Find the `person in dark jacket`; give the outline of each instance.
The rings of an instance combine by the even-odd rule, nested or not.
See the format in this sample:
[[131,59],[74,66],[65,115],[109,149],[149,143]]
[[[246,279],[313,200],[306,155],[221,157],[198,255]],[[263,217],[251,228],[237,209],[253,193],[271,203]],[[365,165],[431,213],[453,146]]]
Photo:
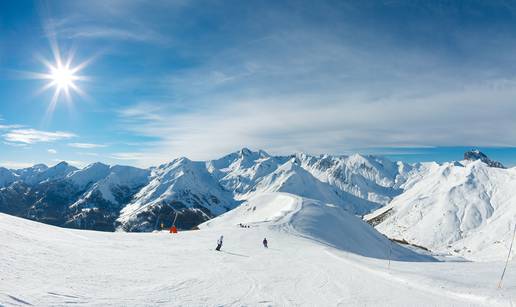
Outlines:
[[217,245],[216,250],[219,251],[220,251],[221,248],[223,243],[223,235],[221,235],[217,242]]
[[268,248],[268,242],[266,238],[264,238],[262,244],[263,242],[264,247],[267,248]]

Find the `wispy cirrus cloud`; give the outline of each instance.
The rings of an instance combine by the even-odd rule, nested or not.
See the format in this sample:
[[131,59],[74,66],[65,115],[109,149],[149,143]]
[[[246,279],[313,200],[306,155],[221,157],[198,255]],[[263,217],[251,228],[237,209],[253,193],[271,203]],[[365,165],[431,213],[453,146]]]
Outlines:
[[54,155],[58,153],[57,150],[53,149],[48,149],[47,152]]
[[[161,26],[159,27],[148,19],[153,17],[145,14],[135,14],[134,11],[141,11],[148,7],[148,3],[136,1],[117,3],[117,1],[93,1],[86,4],[78,2],[76,3],[68,3],[68,10],[81,13],[50,19],[47,25],[54,33],[63,38],[71,39],[92,40],[98,41],[103,40],[111,42],[121,42],[144,43],[163,45],[170,43],[171,37],[161,30]],[[154,1],[153,6],[162,7],[162,9],[171,8],[178,9],[186,4],[179,1]]]
[[130,122],[139,122],[160,121],[165,120],[164,113],[168,112],[170,106],[165,103],[148,102],[140,103],[117,109],[117,112],[120,119]]
[[118,160],[141,160],[146,159],[150,156],[149,155],[141,152],[122,152],[118,153],[115,153],[111,155],[112,158]]
[[77,154],[83,156],[98,157],[99,155],[98,153],[92,152],[77,152]]
[[6,125],[0,124],[0,130],[6,130],[22,128],[24,127],[21,125]]
[[74,148],[87,149],[104,148],[108,146],[104,144],[86,143],[68,143],[68,147],[69,146]]
[[120,40],[140,42],[150,42],[163,43],[167,41],[166,37],[161,36],[159,33],[148,29],[135,29],[137,30],[124,29],[106,26],[74,26],[76,27],[64,29],[59,33],[72,39],[101,39]]
[[53,142],[61,140],[70,139],[78,136],[75,134],[70,132],[56,131],[55,132],[45,131],[29,128],[25,129],[14,129],[9,131],[3,135],[5,142],[15,143],[30,144],[46,142]]
[[[516,92],[516,86],[503,89],[479,86],[474,89],[446,91],[421,95],[401,94],[380,99],[366,95],[331,93],[314,97],[302,94],[271,98],[267,97],[251,99],[233,97],[222,103],[219,97],[209,97],[214,106],[180,113],[164,109],[155,118],[151,107],[140,113],[140,118],[133,112],[133,122],[122,121],[122,127],[135,134],[159,139],[139,153],[120,157],[146,164],[157,164],[171,158],[185,155],[194,159],[211,159],[244,146],[264,149],[274,153],[284,154],[298,151],[339,154],[354,149],[365,149],[374,147],[453,146],[459,143],[468,146],[514,146],[516,125],[511,115],[516,113],[516,106],[511,101]],[[486,100],[497,106],[487,115],[483,110]],[[465,128],[464,122],[476,123]],[[151,122],[145,118],[154,118]]]
[[[316,153],[342,153],[350,150],[377,147],[480,145],[496,146],[515,145],[516,127],[512,114],[516,114],[516,106],[513,102],[516,87],[513,83],[513,71],[508,69],[516,43],[500,36],[480,35],[485,29],[465,29],[453,26],[454,36],[448,38],[455,44],[452,49],[442,43],[442,37],[428,27],[430,23],[448,33],[450,22],[438,23],[413,16],[407,16],[415,26],[407,33],[394,15],[382,28],[368,23],[369,11],[361,2],[342,4],[322,2],[320,6],[313,6],[317,12],[301,10],[287,13],[276,7],[275,14],[252,14],[238,24],[260,29],[249,36],[239,36],[229,45],[206,44],[206,49],[191,50],[197,64],[171,73],[160,81],[173,97],[167,101],[152,102],[149,98],[142,103],[122,107],[118,114],[118,125],[131,133],[157,139],[155,143],[142,149],[146,154],[140,158],[150,164],[183,155],[198,159],[212,158],[244,146],[265,149],[274,153],[290,153],[296,151]],[[429,4],[414,9],[424,15],[448,22],[454,18],[437,12]],[[375,3],[372,7],[404,9],[409,5],[395,1],[388,4]],[[499,50],[485,50],[498,44],[508,47],[499,56],[491,57]],[[478,43],[480,37],[492,41],[492,45]],[[313,14],[328,17],[324,22]],[[472,49],[476,41],[482,50]]]
[[30,144],[21,143],[5,142],[5,141],[2,143],[8,146],[22,148],[30,148],[29,145]]

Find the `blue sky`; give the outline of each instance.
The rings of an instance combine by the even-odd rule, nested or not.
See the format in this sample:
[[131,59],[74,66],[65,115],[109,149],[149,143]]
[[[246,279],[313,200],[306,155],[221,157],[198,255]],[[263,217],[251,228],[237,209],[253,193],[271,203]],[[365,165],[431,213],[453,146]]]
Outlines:
[[[94,161],[143,166],[155,165],[183,155],[196,160],[214,158],[243,147],[260,148],[275,154],[298,152],[344,154],[355,152],[383,154],[392,158],[413,161],[460,159],[464,148],[478,147],[509,165],[516,165],[516,78],[516,5],[502,1],[219,1],[4,1],[0,2],[0,165],[18,167],[40,162],[51,164],[64,159],[81,166]],[[75,82],[85,95],[73,93],[70,101],[60,96],[53,111],[49,111],[54,89],[40,90],[47,82],[26,77],[29,72],[48,73],[40,59],[53,60],[51,41],[57,42],[63,58],[74,51],[72,66],[88,61],[79,74],[88,78]]]

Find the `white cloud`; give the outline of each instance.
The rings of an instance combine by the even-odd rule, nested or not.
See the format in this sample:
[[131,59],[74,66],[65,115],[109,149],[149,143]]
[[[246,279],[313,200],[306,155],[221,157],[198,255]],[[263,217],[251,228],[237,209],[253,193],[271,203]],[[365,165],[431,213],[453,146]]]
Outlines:
[[455,65],[446,58],[440,58],[431,50],[406,48],[388,41],[390,37],[380,36],[373,40],[348,41],[345,37],[361,37],[364,32],[354,27],[343,27],[343,33],[321,32],[317,27],[311,28],[301,26],[282,29],[263,40],[219,50],[195,68],[175,72],[163,82],[175,99],[167,102],[162,101],[155,103],[148,101],[119,110],[119,126],[130,132],[160,140],[143,148],[140,163],[157,164],[184,155],[194,159],[211,159],[245,146],[262,149],[281,154],[299,151],[338,154],[358,148],[412,146],[516,146],[516,105],[513,100],[516,90],[513,80],[470,66]]
[[74,133],[58,131],[53,132],[43,131],[30,128],[31,129],[17,129],[11,130],[4,134],[5,141],[15,143],[31,144],[35,143],[44,142],[53,142],[65,139],[69,139],[77,136]]
[[[97,40],[102,39],[112,41],[121,41],[141,43],[150,43],[159,45],[168,44],[170,41],[170,36],[155,24],[155,20],[151,19],[149,20],[139,16],[138,12],[151,6],[148,2],[138,1],[120,1],[120,4],[115,1],[90,1],[86,4],[82,3],[69,3],[68,15],[60,19],[53,19],[48,22],[47,27],[49,27],[61,37],[65,37],[71,39],[93,39]],[[172,6],[176,9],[184,5],[179,1],[166,1],[162,4],[155,0],[152,4],[158,4],[158,7],[165,6]]]
[[97,157],[99,156],[99,154],[94,152],[77,152],[78,155],[88,156]]
[[31,148],[27,145],[29,144],[22,143],[18,143],[6,142],[4,140],[3,144],[14,147],[25,148]]
[[0,124],[0,130],[5,130],[14,129],[23,128],[23,126],[21,125],[6,125]]
[[162,43],[167,41],[166,37],[162,36],[157,32],[147,29],[126,29],[103,26],[77,26],[79,27],[69,28],[61,32],[70,38],[76,39],[85,38],[98,39],[123,40],[139,42],[149,42]]
[[57,154],[57,150],[53,149],[48,149],[47,152],[51,154]]
[[146,122],[151,121],[160,121],[165,120],[164,113],[168,111],[167,104],[161,103],[144,102],[123,108],[117,110],[119,116],[123,119],[129,121],[142,121]]
[[122,152],[120,153],[116,153],[112,154],[112,158],[114,159],[121,160],[140,160],[145,159],[147,155],[145,153],[137,152]]
[[101,148],[107,147],[108,146],[103,144],[85,143],[69,143],[68,146],[76,148],[84,149],[88,149]]
[[[378,99],[365,95],[330,93],[313,97],[306,95],[288,95],[283,97],[246,99],[229,99],[222,103],[212,96],[213,107],[182,113],[160,110],[161,120],[124,122],[125,129],[140,135],[156,138],[160,141],[144,148],[137,155],[130,155],[130,159],[146,165],[158,164],[183,155],[196,159],[211,159],[245,146],[267,150],[273,153],[285,154],[298,151],[339,154],[354,148],[428,146],[515,146],[516,123],[513,119],[516,109],[513,98],[516,94],[516,86],[502,91],[490,88],[462,89],[422,95],[401,94]],[[485,113],[486,101],[491,101],[489,111]],[[150,118],[153,114],[144,114],[142,118]]]
[[11,169],[18,169],[30,167],[37,163],[32,162],[28,162],[10,161],[0,161],[0,166]]

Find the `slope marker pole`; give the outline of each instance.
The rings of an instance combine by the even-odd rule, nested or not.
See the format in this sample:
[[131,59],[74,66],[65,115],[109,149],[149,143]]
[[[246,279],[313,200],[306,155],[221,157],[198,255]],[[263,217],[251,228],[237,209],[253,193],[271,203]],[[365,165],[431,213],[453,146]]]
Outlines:
[[175,223],[178,216],[178,214],[176,211],[175,217],[173,221],[173,224],[171,225],[175,226]]
[[512,238],[508,254],[503,272],[502,273],[498,286],[499,290],[502,286],[502,284],[505,273],[507,268],[511,253],[514,241],[514,239],[516,235],[516,224],[515,224]]
[[390,242],[389,247],[388,265],[388,270],[390,271],[391,260],[392,248],[392,241],[393,240],[389,239]]

